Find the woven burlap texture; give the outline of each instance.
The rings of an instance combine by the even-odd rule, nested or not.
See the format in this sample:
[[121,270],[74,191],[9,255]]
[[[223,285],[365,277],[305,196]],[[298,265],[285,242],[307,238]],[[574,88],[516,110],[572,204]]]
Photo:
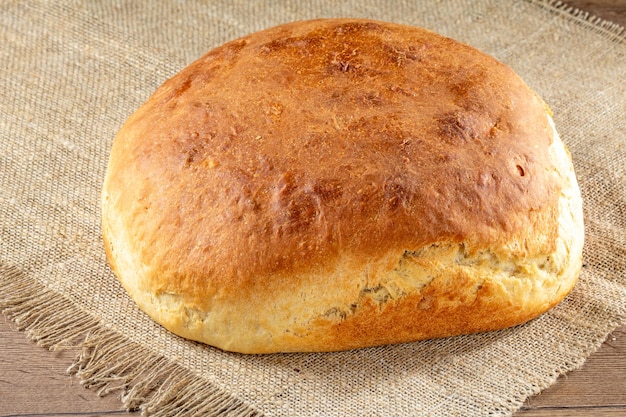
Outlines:
[[[118,388],[127,407],[142,408],[149,414],[203,414],[287,416],[393,416],[511,415],[527,397],[550,385],[560,374],[580,366],[614,328],[626,321],[626,47],[623,29],[573,12],[557,2],[492,0],[424,1],[351,0],[345,1],[210,1],[115,2],[78,0],[63,2],[1,2],[0,13],[0,307],[45,346],[58,347],[75,344],[83,348],[72,369],[87,382],[105,392]],[[586,238],[583,270],[578,285],[564,302],[532,322],[511,329],[483,334],[327,354],[285,354],[250,356],[227,353],[173,336],[142,314],[123,291],[107,265],[100,237],[99,193],[112,140],[124,121],[161,83],[213,47],[245,34],[288,21],[318,17],[365,17],[424,27],[470,44],[511,65],[553,108],[557,128],[572,153],[585,204]]]

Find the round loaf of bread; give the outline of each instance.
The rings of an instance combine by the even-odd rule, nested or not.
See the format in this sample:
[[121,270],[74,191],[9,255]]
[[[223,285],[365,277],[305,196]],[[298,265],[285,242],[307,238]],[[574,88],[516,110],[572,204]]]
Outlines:
[[248,35],[212,50],[166,82],[126,122],[114,140],[102,195],[102,222],[105,247],[111,267],[130,296],[151,318],[176,334],[230,351],[257,353],[293,351],[333,351],[501,329],[531,320],[561,301],[573,287],[580,271],[583,240],[582,203],[570,157],[554,128],[547,105],[507,66],[471,47],[423,29],[371,20],[324,19],[290,23]]

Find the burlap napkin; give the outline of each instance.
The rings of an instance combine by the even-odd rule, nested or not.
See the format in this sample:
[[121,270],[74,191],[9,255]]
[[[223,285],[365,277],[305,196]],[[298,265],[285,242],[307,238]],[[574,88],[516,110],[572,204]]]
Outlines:
[[[78,345],[82,350],[71,369],[89,386],[97,387],[103,393],[119,390],[126,405],[155,415],[196,414],[291,416],[393,416],[511,415],[527,397],[550,385],[561,374],[581,365],[613,328],[626,321],[626,36],[621,28],[574,13],[558,3],[537,1],[410,1],[362,0],[301,2],[297,0],[244,2],[212,1],[117,2],[80,0],[63,2],[0,2],[0,307],[44,346],[60,349]],[[112,139],[123,122],[162,82],[214,46],[247,33],[291,20],[333,16],[367,17],[425,27],[480,48],[512,66],[552,106],[559,131],[572,152],[585,203],[587,237],[581,281],[564,302],[540,318],[516,328],[484,334],[328,354],[236,355],[177,338],[153,323],[127,297],[108,268],[100,239],[99,192]]]

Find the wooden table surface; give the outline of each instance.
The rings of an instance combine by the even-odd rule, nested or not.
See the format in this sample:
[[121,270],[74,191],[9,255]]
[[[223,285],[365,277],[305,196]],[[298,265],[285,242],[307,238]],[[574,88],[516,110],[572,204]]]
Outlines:
[[[76,378],[67,376],[64,372],[73,359],[69,353],[52,353],[31,343],[23,333],[15,331],[12,324],[0,316],[0,417],[15,416],[25,417],[44,416],[135,416],[139,413],[128,413],[122,409],[120,400],[115,394],[98,398],[93,391],[83,388]],[[598,351],[589,358],[582,368],[560,378],[557,383],[540,394],[529,399],[515,417],[553,417],[626,416],[626,326],[622,326],[612,333]],[[565,3],[626,27],[626,0],[570,0]]]

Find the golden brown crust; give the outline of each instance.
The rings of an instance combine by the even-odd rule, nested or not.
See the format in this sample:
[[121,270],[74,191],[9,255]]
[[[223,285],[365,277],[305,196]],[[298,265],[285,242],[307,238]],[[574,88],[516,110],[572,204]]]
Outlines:
[[[500,262],[525,262],[547,257],[558,249],[561,189],[576,186],[557,169],[549,151],[555,140],[543,102],[506,66],[468,46],[418,28],[365,20],[331,19],[286,24],[235,40],[211,51],[164,84],[123,126],[113,146],[103,193],[103,227],[108,257],[119,278],[143,309],[174,332],[227,349],[254,352],[285,350],[334,350],[500,328],[527,320],[557,302],[556,298],[538,308],[515,305],[506,313],[504,298],[484,296],[494,285],[465,271],[447,272],[448,284],[393,290],[382,284],[402,259],[432,246],[458,248],[469,258],[487,251]],[[464,298],[464,282],[480,289],[458,309],[415,308],[430,297],[435,304],[444,296]],[[381,303],[367,294],[382,286],[389,293]],[[500,321],[487,320],[488,315],[502,316]]]

